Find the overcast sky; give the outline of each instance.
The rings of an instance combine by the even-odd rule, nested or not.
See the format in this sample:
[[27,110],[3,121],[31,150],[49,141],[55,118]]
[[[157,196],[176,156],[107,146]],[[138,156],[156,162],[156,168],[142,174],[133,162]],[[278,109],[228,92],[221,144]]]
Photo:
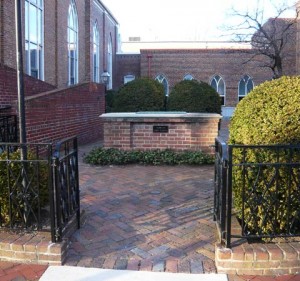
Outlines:
[[[277,7],[283,3],[293,4],[296,0],[199,0],[105,0],[101,0],[117,19],[120,26],[121,39],[126,42],[129,37],[139,37],[143,40],[194,40],[198,41],[225,40],[226,38],[221,36],[224,32],[221,27],[229,24],[233,19],[229,16],[233,8],[240,11],[252,10],[259,6],[264,8],[264,14],[265,18],[275,16],[276,12],[273,6]],[[284,16],[292,16],[291,13]]]

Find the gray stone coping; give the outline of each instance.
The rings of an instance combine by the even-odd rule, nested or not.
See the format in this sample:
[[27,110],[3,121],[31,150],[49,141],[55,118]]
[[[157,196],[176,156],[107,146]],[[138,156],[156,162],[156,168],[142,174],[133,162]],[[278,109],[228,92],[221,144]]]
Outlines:
[[197,113],[177,112],[152,112],[148,111],[150,112],[126,112],[110,113],[106,113],[99,116],[102,118],[201,118],[217,118],[221,119],[223,117],[219,114],[213,113]]

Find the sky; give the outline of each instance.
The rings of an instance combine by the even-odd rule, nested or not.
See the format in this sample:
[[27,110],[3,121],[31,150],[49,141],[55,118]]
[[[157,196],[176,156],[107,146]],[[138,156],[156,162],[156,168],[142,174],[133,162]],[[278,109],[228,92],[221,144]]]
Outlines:
[[[202,0],[121,0],[101,0],[104,4],[112,13],[119,23],[120,27],[121,41],[128,41],[128,37],[139,37],[144,41],[151,41],[155,40],[162,41],[183,41],[187,40],[194,41],[202,41],[229,40],[228,37],[224,37],[224,26],[232,25],[241,21],[241,18],[232,18],[232,8],[239,11],[254,11],[257,7],[262,8],[265,19],[276,15],[277,13],[273,6],[278,7],[284,3],[292,5],[296,0]],[[283,16],[289,17],[296,13],[290,13]]]

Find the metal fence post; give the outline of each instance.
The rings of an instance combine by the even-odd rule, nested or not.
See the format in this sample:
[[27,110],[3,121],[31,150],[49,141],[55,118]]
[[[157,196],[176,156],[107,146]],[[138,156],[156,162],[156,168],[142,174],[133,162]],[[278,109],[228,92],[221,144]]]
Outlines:
[[78,207],[76,215],[77,219],[77,227],[79,230],[80,226],[80,195],[79,182],[79,178],[78,161],[78,142],[77,138],[74,138],[74,142],[75,158],[76,163],[75,167],[75,171],[76,187],[77,192],[76,193],[76,202]]
[[227,187],[227,211],[226,218],[227,216],[226,235],[226,247],[230,248],[231,244],[231,226],[232,206],[232,148],[229,144],[228,149],[228,173],[226,185]]
[[51,228],[51,236],[52,242],[60,242],[61,240],[61,227],[60,210],[59,197],[60,199],[59,184],[58,174],[59,158],[54,155],[52,158],[52,183],[50,197],[51,202],[50,203]]

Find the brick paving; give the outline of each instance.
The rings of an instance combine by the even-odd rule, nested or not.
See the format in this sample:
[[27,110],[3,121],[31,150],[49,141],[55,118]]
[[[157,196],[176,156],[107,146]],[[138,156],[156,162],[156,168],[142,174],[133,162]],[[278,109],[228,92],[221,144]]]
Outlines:
[[[73,235],[71,247],[65,265],[117,269],[195,273],[214,273],[216,270],[214,262],[215,225],[212,219],[213,193],[213,166],[193,167],[183,166],[179,167],[127,166],[93,167],[80,162],[80,180],[82,209],[86,210],[86,220],[82,228]],[[0,262],[0,281],[37,281],[48,266],[43,265],[17,264],[9,262]],[[229,281],[300,281],[300,275],[272,276],[246,276],[228,275]],[[81,147],[81,155],[90,150],[91,146]]]
[[0,261],[0,280],[3,281],[35,281],[39,280],[39,279],[47,268],[47,265],[22,264],[18,264],[11,262],[6,262]]
[[114,269],[123,269],[193,273],[215,273],[214,259],[215,225],[212,219],[213,193],[213,166],[198,167],[180,166],[175,167],[167,166],[141,166],[137,165],[96,167],[80,163],[81,204],[86,213],[86,220],[84,225],[72,238],[72,242],[65,265],[95,267]]

